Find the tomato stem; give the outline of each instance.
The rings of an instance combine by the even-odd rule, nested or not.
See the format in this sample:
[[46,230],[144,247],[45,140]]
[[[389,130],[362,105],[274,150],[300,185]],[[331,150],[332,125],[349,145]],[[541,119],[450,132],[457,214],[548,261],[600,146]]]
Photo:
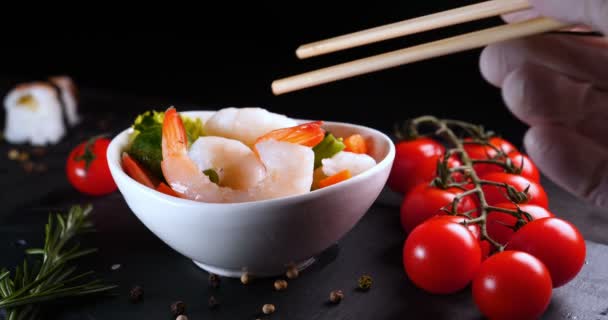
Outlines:
[[[419,134],[418,127],[422,125],[430,125],[435,127],[435,135],[443,137],[451,147],[446,153],[446,159],[455,154],[459,154],[462,165],[447,170],[451,174],[458,172],[465,175],[465,182],[456,184],[446,181],[441,182],[446,186],[455,186],[465,190],[465,186],[470,183],[473,187],[456,196],[450,206],[451,208],[448,213],[457,215],[456,209],[459,202],[466,196],[477,195],[479,202],[479,216],[475,218],[468,218],[463,221],[463,225],[478,224],[480,228],[481,240],[488,240],[499,252],[504,250],[504,245],[491,238],[488,234],[487,227],[487,217],[492,212],[500,212],[512,215],[525,223],[524,217],[530,221],[530,215],[520,209],[514,210],[490,206],[487,201],[482,186],[489,185],[504,188],[507,193],[508,199],[515,203],[525,200],[527,190],[519,192],[509,184],[485,180],[481,179],[472,167],[476,164],[492,164],[501,166],[509,172],[513,171],[512,163],[508,160],[503,161],[502,159],[509,159],[504,151],[489,142],[489,138],[494,136],[494,132],[486,132],[483,127],[462,121],[447,119],[439,119],[433,116],[421,116],[408,122],[409,126],[405,132]],[[496,151],[496,156],[491,157],[487,160],[472,160],[464,148],[464,144],[473,144],[486,146]],[[470,138],[466,140],[459,138],[451,127],[460,129]]]

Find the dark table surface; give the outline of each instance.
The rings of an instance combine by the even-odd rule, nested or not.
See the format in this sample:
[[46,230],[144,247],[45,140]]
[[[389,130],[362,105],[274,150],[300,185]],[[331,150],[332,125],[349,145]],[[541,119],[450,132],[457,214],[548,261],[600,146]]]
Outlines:
[[[69,150],[83,139],[98,133],[114,134],[127,126],[137,111],[146,107],[164,105],[166,101],[138,97],[120,98],[104,92],[92,91],[85,94],[83,104],[116,104],[119,100],[126,105],[133,104],[133,109],[125,108],[123,113],[98,111],[86,113],[85,121],[58,145],[48,148],[45,156],[34,161],[45,163],[50,170],[41,174],[26,174],[17,162],[8,160],[5,155],[13,146],[3,143],[0,147],[0,191],[1,208],[0,215],[0,266],[14,265],[22,259],[24,246],[16,243],[25,240],[26,246],[37,246],[42,242],[43,228],[49,212],[65,211],[72,204],[93,203],[94,219],[98,232],[88,236],[84,242],[99,248],[98,254],[83,261],[83,266],[95,268],[109,282],[118,284],[117,296],[66,304],[48,313],[50,318],[65,319],[170,319],[169,305],[176,300],[185,301],[190,319],[406,319],[481,319],[480,315],[472,302],[469,289],[452,296],[435,296],[427,294],[412,285],[402,271],[401,250],[405,238],[398,220],[398,198],[386,191],[353,230],[334,246],[318,256],[316,263],[302,273],[298,279],[289,282],[289,288],[282,293],[272,290],[273,279],[258,280],[247,286],[234,279],[222,279],[219,289],[208,288],[207,273],[199,269],[188,259],[171,250],[143,226],[130,211],[119,193],[97,198],[86,197],[73,190],[65,178],[64,163]],[[553,300],[543,319],[575,319],[608,320],[608,214],[585,205],[548,181],[543,181],[550,196],[552,211],[577,225],[588,241],[588,257],[584,269],[574,281],[554,291]],[[145,301],[135,305],[128,302],[128,291],[134,285],[141,285],[145,291]],[[358,276],[370,274],[374,280],[372,289],[368,292],[355,291]],[[328,293],[341,288],[345,294],[343,302],[336,306],[327,305]],[[277,310],[271,317],[260,314],[262,304],[274,303]],[[216,310],[208,310],[207,301],[212,294],[221,302]],[[121,264],[118,270],[110,270],[114,264]],[[16,147],[25,151],[29,147]]]

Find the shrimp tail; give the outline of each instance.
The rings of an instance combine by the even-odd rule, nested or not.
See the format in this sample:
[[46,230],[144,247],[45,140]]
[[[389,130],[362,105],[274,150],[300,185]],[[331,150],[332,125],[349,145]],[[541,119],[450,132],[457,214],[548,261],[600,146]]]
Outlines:
[[162,142],[163,158],[173,154],[187,154],[187,143],[188,143],[186,131],[181,118],[175,108],[171,106],[165,113],[162,129]]
[[320,143],[324,139],[325,131],[321,127],[323,123],[322,121],[315,121],[292,127],[280,129],[272,131],[257,139],[256,144],[272,139],[278,141],[288,142],[305,146],[313,147]]

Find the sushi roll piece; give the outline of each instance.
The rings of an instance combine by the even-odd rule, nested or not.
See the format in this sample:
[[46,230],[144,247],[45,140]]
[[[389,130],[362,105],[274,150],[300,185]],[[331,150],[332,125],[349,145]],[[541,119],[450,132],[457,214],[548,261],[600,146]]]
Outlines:
[[4,134],[5,139],[11,143],[29,143],[39,146],[56,143],[65,135],[66,131],[63,120],[61,104],[56,89],[50,84],[43,82],[33,82],[16,86],[5,98],[4,105],[6,112],[6,120]]
[[72,79],[68,76],[56,76],[48,79],[59,91],[60,97],[68,126],[72,127],[79,123],[80,119],[78,113],[78,92],[75,84]]

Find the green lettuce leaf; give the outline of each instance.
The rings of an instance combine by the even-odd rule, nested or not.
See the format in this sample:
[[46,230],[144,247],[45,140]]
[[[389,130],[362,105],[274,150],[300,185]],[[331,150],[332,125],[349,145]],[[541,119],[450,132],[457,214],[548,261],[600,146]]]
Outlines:
[[314,165],[315,169],[322,165],[322,159],[330,158],[345,148],[345,144],[343,143],[341,138],[339,139],[335,138],[331,133],[327,132],[323,140],[317,145],[313,148],[314,156],[315,154]]
[[[134,131],[130,137],[130,143],[126,151],[131,156],[149,170],[153,174],[162,180],[163,175],[160,164],[162,160],[162,149],[161,145],[162,139],[162,124],[164,117],[164,112],[150,111],[146,111],[136,117],[133,126]],[[198,119],[181,116],[187,135],[189,145],[204,134],[202,121]]]

